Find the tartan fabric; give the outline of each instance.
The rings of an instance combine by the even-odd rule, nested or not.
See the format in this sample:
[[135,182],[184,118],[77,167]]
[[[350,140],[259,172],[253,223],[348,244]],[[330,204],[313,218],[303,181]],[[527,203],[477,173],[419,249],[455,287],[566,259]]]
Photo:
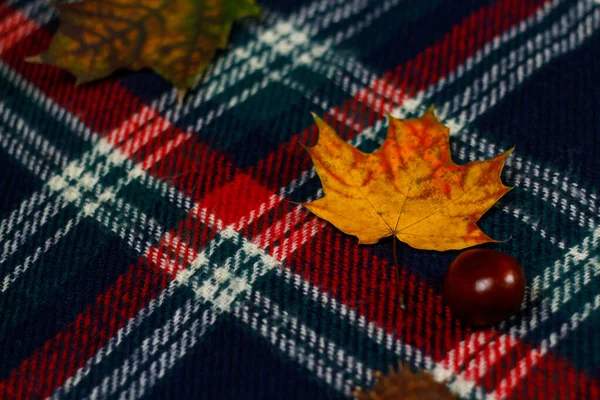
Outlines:
[[[198,86],[179,107],[174,89],[152,72],[122,73],[100,82],[77,87],[67,72],[23,60],[47,48],[58,18],[45,0],[0,1],[0,399],[78,398],[335,399],[349,397],[354,387],[373,385],[372,373],[400,360],[416,368],[426,369],[464,399],[600,399],[600,227],[599,220],[600,148],[600,5],[590,0],[513,0],[444,2],[437,0],[262,0],[263,18],[237,23],[227,50],[220,53]],[[503,176],[515,189],[486,214],[480,225],[493,237],[511,240],[490,246],[519,258],[529,282],[522,311],[497,327],[476,331],[455,321],[439,295],[444,272],[458,252],[428,252],[399,247],[400,281],[395,281],[391,239],[366,247],[287,200],[304,201],[322,196],[318,178],[299,142],[313,142],[316,134],[310,111],[323,116],[343,137],[365,150],[373,150],[384,140],[386,111],[398,117],[416,117],[432,104],[452,132],[453,157],[460,162],[488,158],[516,144]],[[397,306],[400,294],[405,298],[406,311]]]

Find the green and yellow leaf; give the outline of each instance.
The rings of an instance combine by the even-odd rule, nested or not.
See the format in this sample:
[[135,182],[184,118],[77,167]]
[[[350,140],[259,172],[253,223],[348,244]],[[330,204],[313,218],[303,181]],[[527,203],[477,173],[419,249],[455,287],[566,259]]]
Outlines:
[[233,21],[240,18],[260,15],[255,0],[86,0],[79,3],[55,4],[60,16],[59,29],[47,51],[31,60],[55,65],[68,70],[75,75],[79,84],[103,78],[120,69],[139,70],[145,68],[151,68],[173,84],[181,94],[194,85],[213,57],[217,49],[225,48]]

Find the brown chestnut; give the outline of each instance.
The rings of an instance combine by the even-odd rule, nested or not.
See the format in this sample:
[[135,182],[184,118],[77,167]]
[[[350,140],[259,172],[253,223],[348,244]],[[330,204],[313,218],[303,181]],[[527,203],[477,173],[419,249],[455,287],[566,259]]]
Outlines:
[[453,316],[470,325],[477,326],[486,326],[498,324],[519,310],[524,297],[526,283],[524,273],[518,261],[509,255],[489,249],[473,249],[461,253],[450,266],[445,277],[443,287],[443,297]]

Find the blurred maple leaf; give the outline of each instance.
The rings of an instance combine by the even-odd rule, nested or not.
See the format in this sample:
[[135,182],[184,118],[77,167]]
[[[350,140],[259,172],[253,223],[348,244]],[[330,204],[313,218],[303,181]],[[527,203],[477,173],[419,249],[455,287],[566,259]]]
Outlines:
[[61,21],[58,31],[46,52],[29,60],[55,65],[68,70],[75,75],[79,84],[103,78],[120,69],[139,70],[145,68],[151,68],[170,82],[177,88],[181,98],[190,87],[194,85],[213,57],[217,49],[225,47],[234,20],[248,16],[259,16],[259,9],[254,0],[86,0],[79,3],[55,4]]
[[456,400],[457,396],[449,391],[444,382],[437,382],[430,373],[421,370],[416,372],[411,371],[409,367],[399,362],[397,370],[391,367],[386,375],[379,371],[374,371],[375,384],[371,389],[365,392],[358,388],[354,393],[355,399],[360,400]]
[[330,126],[315,116],[319,131],[317,145],[307,148],[322,183],[325,196],[315,201],[301,204],[318,216],[330,222],[345,233],[357,236],[361,244],[372,244],[384,237],[393,236],[415,248],[435,250],[461,249],[483,243],[495,241],[478,228],[476,222],[496,201],[511,189],[503,184],[500,178],[501,171],[512,149],[490,160],[472,162],[462,166],[455,164],[451,158],[449,140],[449,129],[439,122],[431,108],[419,119],[402,120],[390,117],[387,137],[382,146],[373,153],[363,153],[340,138]]

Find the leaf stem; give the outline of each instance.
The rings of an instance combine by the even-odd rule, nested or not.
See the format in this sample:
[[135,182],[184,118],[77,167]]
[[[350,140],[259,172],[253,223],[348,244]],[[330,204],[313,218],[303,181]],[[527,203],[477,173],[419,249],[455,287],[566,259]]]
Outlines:
[[395,268],[396,280],[398,286],[399,296],[399,302],[400,308],[404,310],[405,308],[404,297],[402,292],[402,288],[400,284],[400,275],[401,275],[397,257],[396,242],[397,239],[394,234],[392,241],[393,239],[393,255]]

